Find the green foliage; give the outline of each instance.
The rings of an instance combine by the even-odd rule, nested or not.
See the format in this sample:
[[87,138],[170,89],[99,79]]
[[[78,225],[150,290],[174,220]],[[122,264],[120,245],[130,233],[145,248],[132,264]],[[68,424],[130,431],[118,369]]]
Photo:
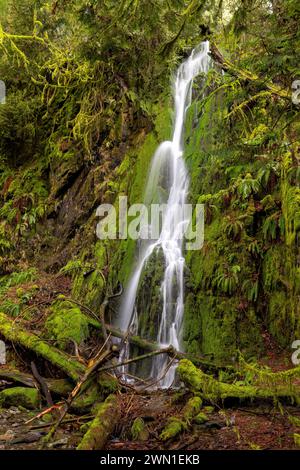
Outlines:
[[213,287],[217,288],[222,292],[226,294],[232,294],[236,290],[239,283],[239,277],[238,272],[239,274],[242,268],[238,265],[234,265],[230,267],[225,267],[225,269],[217,272],[215,277],[212,282]]

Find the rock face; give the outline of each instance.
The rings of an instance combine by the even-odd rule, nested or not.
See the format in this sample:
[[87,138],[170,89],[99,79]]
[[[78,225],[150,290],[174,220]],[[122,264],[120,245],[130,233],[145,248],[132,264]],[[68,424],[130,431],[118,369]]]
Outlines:
[[39,391],[33,388],[19,387],[10,388],[3,390],[0,394],[0,407],[21,406],[28,409],[37,409],[40,403],[40,396]]

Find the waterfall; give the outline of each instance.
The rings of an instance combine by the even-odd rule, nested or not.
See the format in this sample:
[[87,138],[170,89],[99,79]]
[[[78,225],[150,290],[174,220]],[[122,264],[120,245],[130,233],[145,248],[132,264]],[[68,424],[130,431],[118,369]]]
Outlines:
[[[145,193],[145,204],[149,205],[157,201],[158,194],[162,192],[161,198],[165,199],[165,208],[162,226],[157,239],[141,243],[139,260],[127,287],[121,305],[118,321],[118,326],[122,331],[137,335],[139,326],[139,316],[136,306],[136,300],[142,273],[152,254],[160,250],[163,254],[164,262],[164,273],[161,285],[162,311],[159,319],[156,340],[161,347],[173,345],[175,349],[180,350],[180,333],[184,311],[184,273],[185,261],[183,253],[183,245],[184,233],[190,222],[186,217],[184,209],[187,198],[189,186],[189,178],[183,155],[184,151],[183,135],[186,112],[192,100],[192,89],[193,79],[200,73],[207,73],[210,61],[208,40],[196,47],[187,59],[179,66],[174,81],[173,89],[175,114],[173,135],[171,141],[166,141],[160,144],[153,157]],[[167,365],[168,359],[164,354],[153,358],[151,370],[151,378],[158,378]],[[171,386],[174,381],[175,369],[174,365],[167,370],[158,385],[163,388]],[[129,346],[127,343],[121,352],[121,361],[129,356]]]

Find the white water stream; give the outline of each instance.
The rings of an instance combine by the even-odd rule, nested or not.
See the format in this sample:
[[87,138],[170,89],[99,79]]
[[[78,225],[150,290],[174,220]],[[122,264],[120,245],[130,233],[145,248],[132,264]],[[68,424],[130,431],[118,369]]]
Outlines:
[[[139,315],[136,308],[136,300],[141,276],[148,260],[155,251],[162,250],[164,261],[164,274],[161,284],[162,307],[156,341],[162,347],[173,345],[175,349],[180,350],[180,333],[184,311],[184,271],[185,261],[183,253],[183,245],[184,233],[190,222],[186,217],[184,209],[187,198],[189,186],[189,178],[183,156],[183,135],[186,112],[191,103],[193,79],[200,73],[207,73],[210,63],[209,44],[207,40],[199,45],[179,67],[174,82],[174,98],[175,116],[172,140],[163,142],[158,148],[153,157],[145,194],[145,203],[149,205],[163,188],[166,205],[160,234],[158,239],[147,243],[143,242],[140,252],[139,260],[124,294],[117,325],[122,331],[137,334],[139,325]],[[155,356],[152,362],[151,378],[156,379],[162,374],[168,362],[166,355]],[[163,388],[171,386],[174,381],[175,368],[173,364],[157,385]],[[129,357],[129,348],[128,344],[122,349],[121,360]]]

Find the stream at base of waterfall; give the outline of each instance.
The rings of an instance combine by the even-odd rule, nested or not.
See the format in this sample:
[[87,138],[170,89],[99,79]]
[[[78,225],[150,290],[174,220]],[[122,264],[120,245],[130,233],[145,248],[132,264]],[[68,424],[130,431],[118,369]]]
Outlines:
[[[179,67],[175,76],[173,86],[174,108],[174,123],[172,140],[161,143],[153,156],[145,192],[144,203],[148,206],[157,203],[165,202],[165,209],[159,236],[156,240],[144,240],[139,243],[139,254],[138,261],[125,291],[116,324],[122,331],[131,334],[139,334],[139,314],[136,303],[139,290],[141,277],[152,255],[158,252],[162,253],[164,268],[160,286],[161,304],[161,313],[157,323],[156,341],[161,348],[171,345],[177,350],[181,350],[181,329],[184,312],[184,274],[185,262],[183,244],[185,230],[191,221],[187,219],[184,209],[187,200],[189,187],[189,178],[184,159],[184,147],[183,138],[186,113],[192,101],[192,88],[194,78],[201,73],[207,74],[210,66],[209,43],[206,41],[201,43]],[[175,364],[169,362],[169,358],[164,354],[152,358],[150,369],[150,379],[154,381],[157,388],[168,388],[174,383],[175,371]],[[130,356],[130,345],[126,342],[122,347],[120,358],[121,363]],[[157,200],[158,194],[163,194],[163,200]],[[125,379],[127,370],[124,366],[122,371]]]

